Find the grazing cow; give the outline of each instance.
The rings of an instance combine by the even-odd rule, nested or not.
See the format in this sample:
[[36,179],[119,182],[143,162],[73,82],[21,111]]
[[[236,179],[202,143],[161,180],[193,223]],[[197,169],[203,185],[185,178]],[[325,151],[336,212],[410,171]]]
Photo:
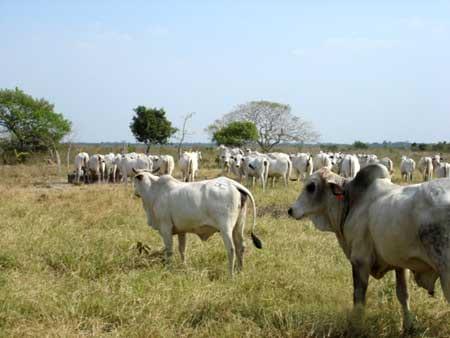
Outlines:
[[198,167],[199,159],[201,159],[201,153],[199,152],[184,152],[181,156],[179,163],[182,174],[182,180],[186,182],[193,182],[195,179],[196,174],[198,170]]
[[360,166],[358,158],[357,156],[346,154],[342,160],[340,168],[340,173],[343,177],[348,178],[354,178],[359,171],[360,170]]
[[314,156],[313,162],[314,170],[318,170],[325,167],[331,169],[333,165],[331,160],[327,153],[320,152]]
[[413,272],[416,283],[427,290],[430,295],[434,294],[436,280],[439,278],[445,298],[450,301],[450,180],[437,180],[410,186],[399,186],[392,183],[388,172],[384,166],[377,164],[364,167],[351,182],[324,168],[313,174],[305,184],[305,188],[287,213],[297,219],[309,217],[319,230],[334,232],[342,249],[352,265],[353,275],[355,312],[356,318],[362,319],[369,277],[382,278],[389,270],[396,270],[397,296],[403,310],[403,323],[405,331],[413,327],[413,322],[409,307],[406,274],[406,268]]
[[389,158],[387,157],[383,157],[379,162],[381,164],[385,166],[390,174],[391,176],[394,172],[394,166],[393,161]]
[[230,150],[226,147],[222,145],[219,148],[219,165],[222,170],[223,173],[227,173],[230,172],[230,166],[231,154]]
[[237,267],[240,271],[243,266],[243,256],[245,248],[244,237],[244,232],[247,204],[248,198],[253,206],[253,223],[251,234],[254,245],[258,248],[262,247],[261,242],[254,233],[256,221],[256,208],[254,199],[250,191],[240,184],[225,177],[205,181],[185,183],[179,181],[168,175],[159,177],[144,171],[136,171],[135,182],[135,193],[142,198],[143,206],[147,216],[148,225],[159,232],[164,242],[166,260],[170,260],[172,253],[172,243],[173,235],[178,235],[179,250],[183,264],[185,261],[186,233],[196,233],[202,240],[206,240],[216,232],[220,232],[227,250],[229,273],[233,276],[236,255],[237,257]]
[[433,162],[431,157],[423,157],[419,160],[418,167],[418,168],[422,175],[424,181],[427,181],[432,179],[433,171]]
[[175,166],[174,159],[171,155],[162,155],[158,156],[154,156],[153,161],[153,173],[156,173],[160,175],[166,175],[164,174],[172,175]]
[[435,168],[435,176],[438,178],[450,178],[450,163],[444,162],[438,162]]
[[254,187],[256,178],[260,181],[263,191],[265,191],[266,184],[268,176],[269,168],[269,162],[265,156],[255,156],[246,156],[242,159],[241,164],[243,167],[244,176],[247,177],[247,180],[252,180],[252,187]]
[[413,178],[413,174],[415,170],[416,165],[415,161],[411,158],[407,158],[406,156],[402,156],[402,158],[400,166],[400,170],[402,178],[406,181],[412,182]]
[[298,153],[294,155],[291,155],[290,157],[292,164],[292,168],[298,181],[301,179],[304,179],[312,174],[314,168],[313,167],[313,161],[311,155],[308,153]]
[[85,152],[81,152],[75,156],[75,179],[78,184],[80,180],[80,177],[83,173],[85,182],[86,182],[87,178],[87,166],[89,159],[89,154]]
[[272,179],[272,187],[274,187],[275,181],[276,178],[280,177],[283,179],[285,187],[287,188],[292,169],[292,163],[288,155],[283,153],[269,153],[266,157],[269,163],[267,177]]
[[89,159],[88,164],[87,162],[88,172],[88,176],[90,177],[95,176],[99,183],[104,181],[106,177],[105,176],[105,160],[104,155],[98,154],[93,154]]

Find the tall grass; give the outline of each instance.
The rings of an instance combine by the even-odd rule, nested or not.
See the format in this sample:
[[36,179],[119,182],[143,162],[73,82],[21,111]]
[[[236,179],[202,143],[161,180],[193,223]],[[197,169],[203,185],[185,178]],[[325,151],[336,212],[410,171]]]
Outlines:
[[[187,265],[183,267],[177,255],[172,265],[167,267],[162,262],[160,253],[162,242],[159,235],[147,226],[140,200],[134,197],[130,188],[126,189],[121,185],[106,185],[70,186],[62,183],[65,177],[57,177],[55,168],[42,165],[0,167],[0,335],[23,337],[58,336],[191,337],[235,337],[239,336],[292,337],[337,337],[351,335],[347,323],[348,313],[352,306],[352,286],[350,265],[342,253],[333,235],[316,231],[309,221],[296,221],[287,217],[286,211],[301,189],[301,184],[294,182],[286,189],[280,185],[263,194],[259,186],[253,189],[258,208],[257,232],[264,243],[264,250],[256,250],[248,239],[243,272],[231,280],[228,276],[225,250],[220,235],[202,243],[195,235],[188,235]],[[400,335],[400,308],[396,300],[394,277],[390,274],[380,281],[371,279],[368,294],[367,317],[363,334],[372,337],[392,337]],[[418,318],[417,336],[450,337],[450,309],[439,288],[434,299],[410,280],[412,308]],[[139,253],[135,246],[138,241],[150,246],[151,254]],[[216,177],[220,171],[202,168],[200,177]]]

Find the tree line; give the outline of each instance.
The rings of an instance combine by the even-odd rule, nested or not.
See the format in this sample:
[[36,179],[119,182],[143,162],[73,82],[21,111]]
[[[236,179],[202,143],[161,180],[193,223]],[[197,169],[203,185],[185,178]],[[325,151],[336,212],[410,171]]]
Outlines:
[[[313,142],[317,140],[318,136],[311,123],[293,114],[289,105],[267,101],[253,101],[237,106],[207,127],[206,131],[210,134],[211,139],[214,143],[237,147],[259,145],[263,151],[269,151],[275,146],[281,143],[292,142]],[[18,156],[37,152],[48,151],[60,162],[58,150],[58,146],[72,131],[72,122],[55,110],[54,105],[45,99],[35,98],[18,88],[0,90],[0,151],[5,152],[13,152]],[[182,125],[180,129],[174,127],[168,119],[164,108],[148,107],[140,105],[133,109],[133,114],[129,127],[136,140],[145,144],[149,153],[151,145],[165,145],[172,139],[178,140],[178,150],[180,154],[183,143],[190,134],[188,123],[195,113],[189,113],[184,116]]]

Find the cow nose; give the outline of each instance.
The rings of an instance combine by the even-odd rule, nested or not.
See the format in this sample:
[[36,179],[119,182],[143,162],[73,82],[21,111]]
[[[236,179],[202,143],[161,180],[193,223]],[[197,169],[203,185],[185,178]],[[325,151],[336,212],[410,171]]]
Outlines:
[[288,211],[289,216],[293,216],[293,209],[291,208],[289,208]]

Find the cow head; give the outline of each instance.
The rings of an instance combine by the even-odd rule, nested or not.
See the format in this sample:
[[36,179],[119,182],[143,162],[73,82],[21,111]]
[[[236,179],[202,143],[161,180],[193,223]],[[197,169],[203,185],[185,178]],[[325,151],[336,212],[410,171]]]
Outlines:
[[344,178],[334,173],[329,168],[322,168],[309,177],[306,181],[303,190],[296,201],[288,211],[288,214],[296,219],[300,219],[306,217],[310,217],[317,229],[324,231],[335,231],[338,222],[339,213],[343,208],[344,186],[346,182]]
[[159,177],[154,175],[148,170],[137,170],[133,167],[133,173],[135,174],[134,179],[134,192],[137,197],[141,197],[145,195],[156,181],[160,178]]

